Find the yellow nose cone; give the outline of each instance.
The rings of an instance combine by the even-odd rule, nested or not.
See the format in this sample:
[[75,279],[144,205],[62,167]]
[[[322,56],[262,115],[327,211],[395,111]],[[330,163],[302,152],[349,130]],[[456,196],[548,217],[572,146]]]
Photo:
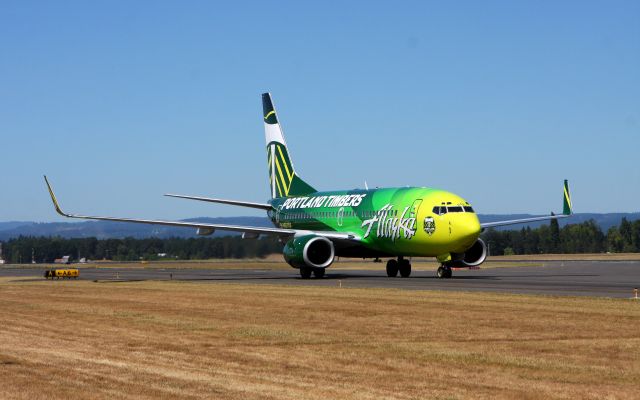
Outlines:
[[480,235],[481,229],[477,215],[474,213],[460,213],[451,215],[452,228],[451,235],[452,242],[454,242],[457,248],[456,251],[463,252],[473,245]]

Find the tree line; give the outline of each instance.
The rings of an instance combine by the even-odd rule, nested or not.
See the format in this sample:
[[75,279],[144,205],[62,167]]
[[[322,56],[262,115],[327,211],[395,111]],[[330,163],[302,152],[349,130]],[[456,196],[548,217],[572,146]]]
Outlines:
[[276,238],[266,237],[254,240],[243,239],[239,236],[229,236],[210,238],[173,238],[161,239],[157,238],[137,239],[132,238],[116,239],[77,238],[69,239],[57,237],[21,237],[2,243],[4,258],[7,263],[31,263],[32,255],[36,262],[52,262],[56,259],[69,255],[75,262],[83,258],[90,260],[103,260],[126,261],[167,259],[194,260],[236,258],[263,258],[270,254],[282,252],[283,245]]
[[[192,260],[237,258],[262,258],[270,254],[282,252],[283,244],[273,237],[265,237],[255,240],[242,239],[239,235],[209,238],[175,238],[161,239],[157,238],[137,239],[132,238],[99,240],[95,238],[66,239],[58,237],[20,237],[2,243],[4,259],[8,263],[30,263],[33,257],[36,262],[52,262],[56,259],[69,255],[75,261],[80,259],[126,261],[167,259]],[[517,230],[498,231],[491,228],[481,235],[489,247],[491,255],[568,253],[640,252],[640,220],[630,222],[624,217],[619,226],[614,226],[604,233],[595,221],[591,220],[580,224],[571,224],[560,228],[557,220],[552,220],[549,225],[544,225],[534,229],[528,227]]]
[[489,247],[491,255],[534,254],[550,254],[601,253],[640,252],[640,220],[630,222],[624,217],[619,226],[613,226],[605,233],[593,219],[579,224],[570,224],[560,228],[557,220],[552,220],[549,225],[543,225],[536,229],[532,229],[528,227],[517,230],[498,231],[493,229],[488,230],[482,234],[482,238]]

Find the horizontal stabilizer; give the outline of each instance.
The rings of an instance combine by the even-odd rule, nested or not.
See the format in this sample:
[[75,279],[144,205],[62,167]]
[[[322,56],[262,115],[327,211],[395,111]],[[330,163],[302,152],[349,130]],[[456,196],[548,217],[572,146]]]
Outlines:
[[165,194],[165,196],[170,197],[186,199],[208,202],[225,204],[258,209],[267,210],[272,210],[272,205],[265,203],[260,203],[250,202],[231,200],[212,198],[201,197],[197,196],[191,196],[172,194]]

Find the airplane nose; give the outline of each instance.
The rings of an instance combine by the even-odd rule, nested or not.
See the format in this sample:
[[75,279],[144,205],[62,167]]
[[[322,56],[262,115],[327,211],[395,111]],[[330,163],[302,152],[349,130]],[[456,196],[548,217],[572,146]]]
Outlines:
[[461,237],[462,237],[466,240],[474,240],[480,235],[481,227],[477,217],[474,213],[473,215],[468,215],[469,218],[465,218],[464,222],[459,228],[459,232]]

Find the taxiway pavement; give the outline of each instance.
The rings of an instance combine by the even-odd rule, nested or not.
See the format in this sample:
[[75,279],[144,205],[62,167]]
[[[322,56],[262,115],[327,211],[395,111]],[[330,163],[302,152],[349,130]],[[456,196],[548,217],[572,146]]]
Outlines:
[[[388,278],[381,263],[368,270],[356,270],[328,269],[325,278],[302,280],[297,270],[237,269],[124,268],[81,268],[80,279],[103,283],[129,281],[168,280],[213,283],[266,284],[321,286],[338,286],[356,288],[388,288],[417,290],[487,291],[509,293],[627,298],[632,297],[634,288],[640,288],[640,261],[619,261],[613,262],[591,261],[581,261],[559,262],[544,262],[542,266],[520,266],[501,268],[489,268],[477,270],[456,270],[452,279],[437,279],[434,271],[413,271],[410,278]],[[0,276],[13,277],[17,280],[43,279],[43,272],[47,267],[41,269],[32,267],[19,268],[4,266],[0,268]]]

